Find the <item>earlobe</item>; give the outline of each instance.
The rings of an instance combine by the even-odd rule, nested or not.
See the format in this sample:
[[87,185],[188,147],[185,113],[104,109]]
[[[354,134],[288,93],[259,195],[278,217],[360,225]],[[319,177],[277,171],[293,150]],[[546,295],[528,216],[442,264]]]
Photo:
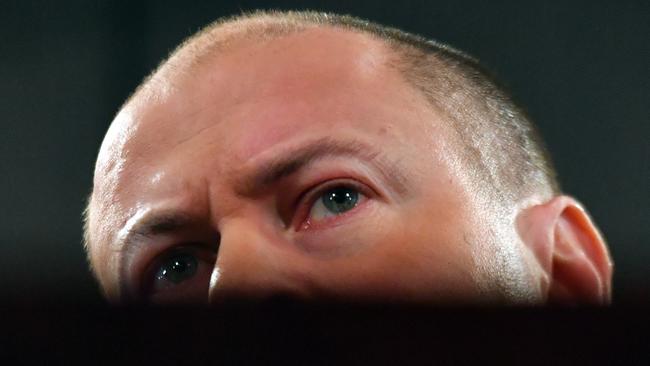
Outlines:
[[586,212],[575,199],[565,196],[559,196],[543,204],[526,209],[518,218],[518,228],[523,241],[533,255],[542,272],[542,289],[549,303],[564,304],[605,304],[610,302],[611,290],[612,263],[604,240]]

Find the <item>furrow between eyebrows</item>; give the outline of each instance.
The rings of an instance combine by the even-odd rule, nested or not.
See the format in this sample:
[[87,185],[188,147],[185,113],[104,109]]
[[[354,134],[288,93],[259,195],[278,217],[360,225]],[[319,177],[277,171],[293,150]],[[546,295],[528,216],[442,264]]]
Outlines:
[[[348,139],[344,140],[339,140],[328,137],[313,141],[293,149],[289,149],[279,155],[260,163],[241,178],[236,186],[239,194],[248,195],[262,191],[282,179],[295,173],[321,158],[349,156],[368,162],[379,172],[383,179],[394,187],[397,193],[402,193],[406,191],[407,179],[395,160],[389,158],[375,147],[359,140]],[[190,214],[173,210],[153,210],[136,219],[132,227],[128,228],[125,235],[118,243],[118,250],[122,256],[120,274],[124,271],[125,260],[131,256],[146,239],[156,236],[177,231],[197,223],[196,218]]]

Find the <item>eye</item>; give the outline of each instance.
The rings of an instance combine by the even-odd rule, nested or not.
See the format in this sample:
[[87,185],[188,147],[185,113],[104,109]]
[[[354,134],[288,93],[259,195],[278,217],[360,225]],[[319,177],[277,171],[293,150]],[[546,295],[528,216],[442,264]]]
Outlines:
[[156,303],[201,303],[207,301],[210,277],[214,268],[214,263],[216,259],[216,253],[200,247],[181,247],[166,254],[152,264],[148,273],[150,273],[146,291],[149,301]]
[[367,198],[360,189],[349,183],[341,183],[318,191],[309,202],[312,202],[308,209],[308,213],[302,226],[304,229],[316,224],[322,223],[343,215],[352,210],[364,202]]
[[309,214],[309,218],[315,220],[321,220],[325,218],[342,214],[356,207],[360,199],[360,194],[356,189],[348,187],[340,186],[326,191],[320,195],[312,207]]
[[191,278],[197,273],[198,261],[193,255],[186,253],[179,253],[171,256],[165,259],[161,264],[156,275],[156,280],[162,282],[168,282],[171,284],[178,284]]

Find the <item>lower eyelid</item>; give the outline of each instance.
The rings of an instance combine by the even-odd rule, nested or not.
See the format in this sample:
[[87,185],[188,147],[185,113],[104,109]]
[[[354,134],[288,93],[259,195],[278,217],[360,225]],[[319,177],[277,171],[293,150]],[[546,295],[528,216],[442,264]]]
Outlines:
[[342,216],[330,222],[315,225],[304,231],[296,232],[292,239],[292,243],[296,249],[308,256],[325,259],[330,259],[350,255],[373,246],[378,242],[365,239],[373,236],[369,232],[377,232],[375,227],[379,219],[385,213],[382,209],[382,203],[372,199],[367,199],[352,210],[348,211],[348,215]]

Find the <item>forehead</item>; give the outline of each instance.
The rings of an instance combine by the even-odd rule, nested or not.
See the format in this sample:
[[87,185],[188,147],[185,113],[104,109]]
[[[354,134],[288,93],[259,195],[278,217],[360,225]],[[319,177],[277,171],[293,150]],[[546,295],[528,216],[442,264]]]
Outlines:
[[[232,135],[220,143],[237,140],[236,146],[227,146],[230,154],[244,160],[264,150],[295,131],[296,127],[315,129],[319,127],[331,128],[333,124],[351,125],[362,121],[350,119],[349,112],[355,110],[360,114],[367,112],[364,108],[377,108],[377,103],[362,103],[366,101],[378,101],[386,98],[412,100],[414,92],[405,83],[397,71],[387,66],[391,57],[384,44],[367,36],[343,30],[314,28],[295,34],[267,41],[242,41],[224,51],[209,55],[197,61],[172,63],[163,69],[117,116],[105,138],[97,164],[96,177],[102,177],[112,170],[127,171],[126,166],[143,162],[147,156],[174,153],[174,148],[185,143],[196,143],[196,137],[208,129],[220,129]],[[266,128],[265,133],[249,134],[261,128]]]
[[222,181],[259,155],[299,140],[332,135],[357,135],[372,144],[374,139],[392,140],[395,144],[413,144],[415,140],[434,135],[441,125],[430,123],[432,116],[424,98],[407,85],[397,71],[388,66],[391,57],[384,44],[366,36],[335,29],[312,29],[269,41],[243,41],[223,52],[210,55],[188,67],[168,67],[119,114],[109,130],[101,149],[95,176],[95,210],[101,211],[106,240],[122,226],[142,202],[153,197],[147,195],[165,195],[184,190],[193,190],[192,182],[207,180],[208,176],[169,179],[169,172],[214,172]]
[[[266,114],[265,123],[269,123],[273,114],[278,114],[309,110],[328,109],[331,113],[348,106],[332,98],[341,97],[348,98],[362,94],[371,99],[376,92],[402,78],[387,65],[389,54],[384,44],[367,36],[342,30],[314,28],[298,33],[267,41],[243,40],[225,49],[201,57],[177,57],[179,61],[169,63],[148,85],[123,113],[124,125],[136,126],[143,132],[138,135],[139,140],[126,147],[145,146],[153,140],[160,144],[161,140],[180,141],[207,127],[215,127],[236,112],[250,111]],[[248,116],[239,123],[256,123]],[[268,108],[271,101],[276,105],[272,108]],[[210,115],[208,121],[201,117]]]

